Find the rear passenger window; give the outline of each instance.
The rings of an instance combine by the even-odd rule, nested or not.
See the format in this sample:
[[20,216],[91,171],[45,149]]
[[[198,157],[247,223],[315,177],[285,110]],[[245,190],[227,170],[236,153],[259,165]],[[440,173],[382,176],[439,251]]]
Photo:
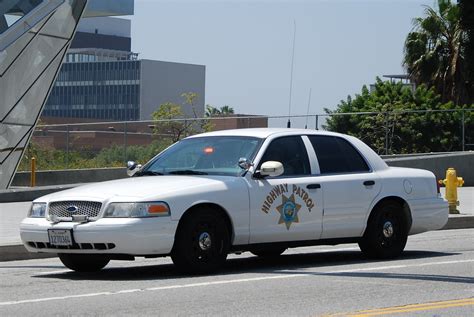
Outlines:
[[340,173],[361,172],[365,172],[369,171],[369,167],[358,151],[347,141],[339,137],[327,136],[308,136],[315,150],[319,163],[321,174]]

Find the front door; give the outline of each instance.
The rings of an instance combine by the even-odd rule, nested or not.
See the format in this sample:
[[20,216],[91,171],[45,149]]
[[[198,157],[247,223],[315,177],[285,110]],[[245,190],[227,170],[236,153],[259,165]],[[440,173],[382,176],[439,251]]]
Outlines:
[[321,184],[317,183],[317,177],[311,176],[311,165],[308,158],[305,143],[301,136],[287,136],[271,140],[256,168],[258,170],[263,162],[270,161],[277,161],[282,163],[284,167],[284,173],[277,177],[268,177],[261,179],[255,178],[249,173],[246,177],[249,189],[250,201],[250,243],[262,243],[284,241],[313,240],[320,238],[322,227],[322,212],[323,208]]

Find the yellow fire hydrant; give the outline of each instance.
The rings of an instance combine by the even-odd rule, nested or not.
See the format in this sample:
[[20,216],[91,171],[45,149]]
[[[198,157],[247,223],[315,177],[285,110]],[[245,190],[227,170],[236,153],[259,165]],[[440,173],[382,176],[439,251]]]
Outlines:
[[457,188],[463,186],[464,182],[463,177],[457,177],[456,170],[453,168],[449,168],[446,172],[446,179],[438,181],[440,184],[444,184],[446,188],[445,196],[448,201],[449,207],[449,214],[460,214],[456,207],[460,205],[459,204],[457,192]]

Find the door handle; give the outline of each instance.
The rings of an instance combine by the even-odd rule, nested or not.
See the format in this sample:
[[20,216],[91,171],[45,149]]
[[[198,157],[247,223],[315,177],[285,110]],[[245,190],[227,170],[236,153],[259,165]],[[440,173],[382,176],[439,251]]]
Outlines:
[[319,184],[309,184],[305,187],[308,189],[316,189],[321,188],[321,185]]
[[375,185],[375,181],[371,180],[367,180],[369,181],[365,181],[364,180],[363,185],[368,186],[370,186]]

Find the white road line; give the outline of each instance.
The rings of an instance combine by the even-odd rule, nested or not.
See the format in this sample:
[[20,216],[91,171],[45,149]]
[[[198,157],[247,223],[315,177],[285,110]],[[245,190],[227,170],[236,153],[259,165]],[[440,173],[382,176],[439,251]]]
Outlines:
[[404,268],[419,267],[437,265],[457,264],[464,263],[474,262],[474,258],[469,260],[431,262],[419,264],[413,264],[373,267],[348,270],[338,270],[326,272],[316,272],[297,274],[285,274],[264,276],[252,278],[225,280],[208,282],[184,284],[180,284],[140,289],[134,289],[114,291],[83,294],[62,296],[60,297],[53,297],[30,299],[15,301],[0,302],[0,306],[5,306],[22,304],[44,302],[78,298],[104,296],[155,291],[160,291],[176,289],[202,287],[216,285],[221,285],[239,283],[254,282],[259,281],[281,279],[287,279],[291,278],[312,276],[316,273],[323,274],[349,273],[354,272],[371,271],[386,270]]
[[237,283],[258,281],[263,280],[282,279],[303,276],[307,276],[310,274],[289,274],[287,275],[283,275],[269,276],[253,278],[244,279],[226,280],[210,282],[195,283],[189,284],[173,285],[141,289],[133,289],[116,291],[106,292],[91,293],[87,294],[71,295],[58,297],[53,297],[32,299],[15,301],[0,302],[0,306],[5,306],[21,304],[42,302],[78,298],[91,297],[113,295],[135,293],[149,291],[157,291],[175,289],[208,286],[212,285],[227,284]]

